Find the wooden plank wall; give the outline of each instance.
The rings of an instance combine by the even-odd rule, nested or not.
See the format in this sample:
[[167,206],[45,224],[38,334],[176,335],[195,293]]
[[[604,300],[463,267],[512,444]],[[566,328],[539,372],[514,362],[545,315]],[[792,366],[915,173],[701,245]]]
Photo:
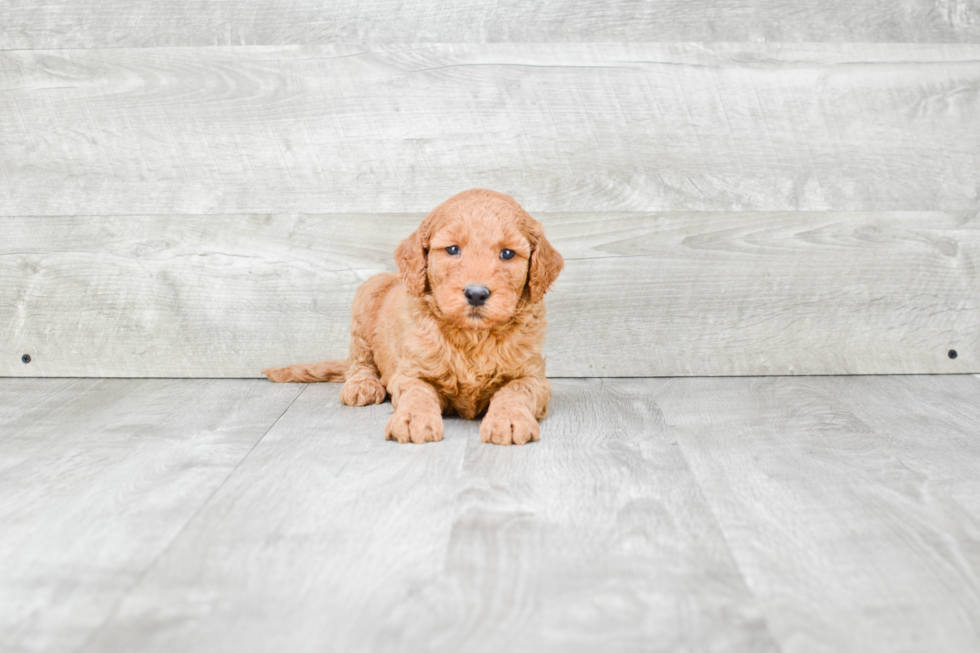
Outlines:
[[390,252],[432,206],[465,187],[489,187],[512,194],[543,223],[568,265],[549,301],[548,371],[553,376],[604,376],[980,372],[980,2],[973,0],[785,3],[774,0],[563,2],[534,7],[507,3],[282,2],[0,2],[0,327],[0,376],[255,376],[262,367],[345,355],[350,301],[357,285],[373,273],[393,269]]

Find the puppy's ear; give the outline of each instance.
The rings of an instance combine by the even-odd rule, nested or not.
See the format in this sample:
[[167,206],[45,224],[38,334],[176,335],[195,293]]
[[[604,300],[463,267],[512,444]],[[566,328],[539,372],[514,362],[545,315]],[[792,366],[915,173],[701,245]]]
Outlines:
[[528,274],[527,289],[530,303],[538,303],[556,279],[563,268],[564,263],[563,258],[553,247],[544,235],[542,225],[528,216],[529,226],[529,239],[531,243],[531,251]]
[[426,291],[427,279],[428,231],[425,222],[415,232],[406,238],[399,244],[394,253],[394,259],[401,273],[401,277],[409,293],[420,297]]

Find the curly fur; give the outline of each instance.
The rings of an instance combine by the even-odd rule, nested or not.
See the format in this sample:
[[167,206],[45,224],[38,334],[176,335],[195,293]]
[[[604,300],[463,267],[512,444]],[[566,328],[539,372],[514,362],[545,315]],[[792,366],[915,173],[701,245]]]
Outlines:
[[[386,438],[402,442],[439,441],[443,435],[442,413],[454,412],[470,420],[485,412],[481,427],[481,440],[498,444],[521,444],[539,439],[538,420],[544,417],[552,394],[541,351],[546,329],[544,295],[563,268],[563,259],[545,238],[542,227],[509,195],[475,188],[453,196],[430,212],[416,231],[400,243],[394,254],[401,275],[378,274],[359,287],[353,303],[349,359],[262,370],[271,380],[279,382],[345,381],[340,397],[345,404],[359,406],[380,403],[390,394],[395,410],[385,428]],[[491,295],[482,307],[468,305],[463,290],[472,283],[487,286]],[[516,253],[509,261],[499,257],[504,248]],[[452,244],[460,248],[458,255],[446,251]]]

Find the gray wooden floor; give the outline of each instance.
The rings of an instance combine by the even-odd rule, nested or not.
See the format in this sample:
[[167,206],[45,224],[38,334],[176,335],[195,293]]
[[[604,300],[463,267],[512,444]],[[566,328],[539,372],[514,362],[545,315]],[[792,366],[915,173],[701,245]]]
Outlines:
[[382,441],[390,404],[356,410],[338,404],[338,384],[280,385],[250,380],[0,379],[0,650],[5,651],[839,651],[980,651],[980,379],[974,376],[558,379],[552,414],[542,425],[542,442],[519,449],[480,444],[477,423],[450,418],[443,443],[412,447]]

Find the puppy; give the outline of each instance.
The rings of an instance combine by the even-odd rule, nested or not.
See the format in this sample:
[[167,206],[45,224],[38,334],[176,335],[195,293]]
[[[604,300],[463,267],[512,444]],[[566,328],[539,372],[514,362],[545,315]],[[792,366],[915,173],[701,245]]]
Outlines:
[[480,431],[482,442],[507,445],[539,440],[538,420],[545,416],[551,396],[551,383],[546,379],[542,348],[546,326],[543,296],[563,268],[563,257],[547,242],[542,227],[511,196],[487,190],[475,189],[457,194],[432,210],[413,234],[400,243],[393,255],[401,274],[382,273],[369,279],[356,292],[353,304],[349,359],[263,370],[275,382],[345,381],[340,399],[349,406],[377,405],[390,394],[394,410],[384,430],[387,440],[420,443],[443,439],[442,414],[454,412],[469,420],[485,412]]

